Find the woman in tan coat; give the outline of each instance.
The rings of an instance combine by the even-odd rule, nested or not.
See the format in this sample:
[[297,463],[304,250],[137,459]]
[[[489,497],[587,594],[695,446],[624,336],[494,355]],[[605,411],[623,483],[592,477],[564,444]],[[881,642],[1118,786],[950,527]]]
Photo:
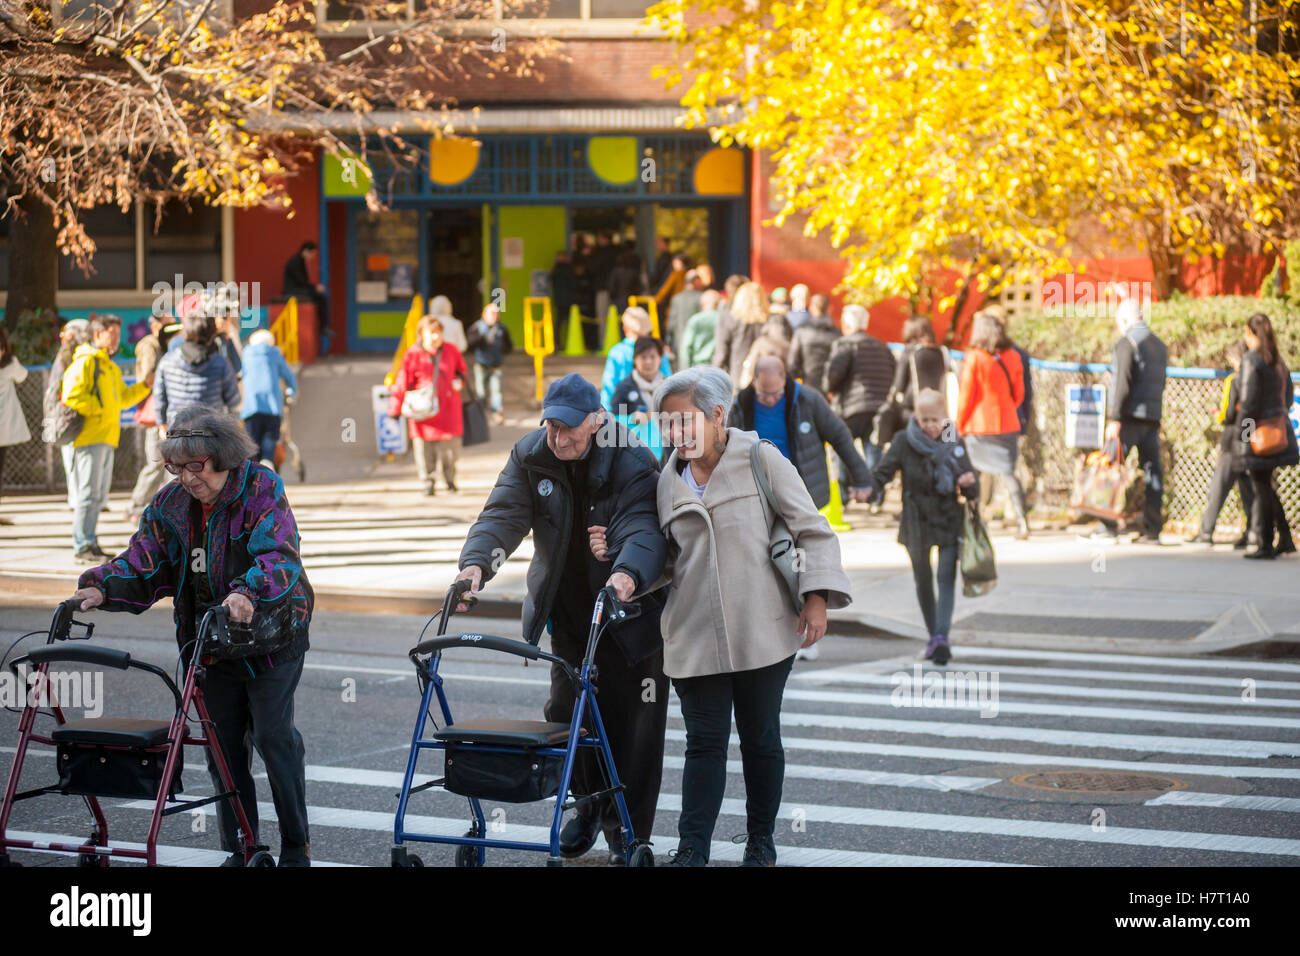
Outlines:
[[731,378],[717,368],[693,367],[670,377],[655,395],[663,433],[673,450],[658,479],[657,499],[660,522],[669,543],[669,592],[662,620],[665,673],[672,678],[681,703],[687,738],[676,865],[706,865],[725,786],[730,725],[734,703],[747,791],[747,843],[743,865],[775,866],[773,834],[782,793],[784,764],[779,722],[783,690],[797,649],[816,643],[826,633],[827,609],[849,605],[849,582],[842,569],[838,540],[813,503],[797,470],[773,445],[763,444],[760,455],[776,505],[802,555],[800,589],[805,605],[799,613],[768,555],[769,528],[749,457],[758,435],[725,426],[733,389]]

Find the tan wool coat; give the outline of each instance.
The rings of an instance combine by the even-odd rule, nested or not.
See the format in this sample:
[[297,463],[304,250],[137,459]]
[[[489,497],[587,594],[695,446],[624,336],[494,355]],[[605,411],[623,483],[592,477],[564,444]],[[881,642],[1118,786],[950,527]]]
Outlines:
[[[750,449],[759,439],[756,433],[729,427],[727,447],[699,499],[681,476],[677,454],[674,450],[658,479],[657,502],[660,523],[669,543],[668,578],[670,587],[661,623],[664,642],[664,671],[669,677],[680,678],[744,671],[769,666],[794,654],[804,638],[797,636],[798,616],[781,578],[773,567],[767,551],[769,536],[758,487],[750,467]],[[838,538],[815,507],[795,467],[770,443],[761,450],[772,492],[797,544],[805,553],[801,592],[827,591],[827,609],[843,608],[851,602],[849,581],[843,570]]]

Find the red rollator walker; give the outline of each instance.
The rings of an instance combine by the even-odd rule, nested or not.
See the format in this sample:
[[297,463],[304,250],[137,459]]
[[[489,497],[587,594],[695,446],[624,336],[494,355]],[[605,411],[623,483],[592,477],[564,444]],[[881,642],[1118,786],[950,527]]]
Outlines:
[[[173,715],[165,720],[113,717],[67,720],[60,705],[50,696],[49,707],[58,724],[46,735],[34,730],[36,715],[42,711],[40,694],[30,693],[21,715],[19,740],[0,810],[0,866],[21,866],[8,854],[13,848],[77,853],[79,867],[108,866],[111,858],[139,860],[157,867],[157,843],[163,817],[228,799],[238,824],[246,866],[275,867],[268,847],[254,843],[251,829],[205,704],[201,687],[205,672],[204,654],[215,647],[240,643],[239,628],[230,628],[227,608],[218,605],[205,613],[191,648],[182,689],[161,667],[132,659],[129,652],[101,645],[74,643],[91,638],[94,625],[72,619],[81,602],[72,598],[57,606],[45,645],[34,649],[8,665],[18,679],[18,666],[29,662],[37,667],[36,688],[48,688],[47,673],[52,662],[72,662],[125,670],[135,668],[155,675],[169,688],[176,706]],[[15,802],[47,794],[83,797],[95,824],[86,844],[11,839],[6,835]],[[110,846],[107,822],[100,806],[100,796],[155,800],[144,849]],[[213,796],[185,801],[175,796],[182,791],[181,772],[185,745],[206,748],[217,768],[223,791]],[[28,748],[33,742],[57,747],[58,783],[20,792],[18,786]],[[188,720],[195,719],[203,735],[192,735]],[[71,637],[72,626],[85,628],[84,638]]]

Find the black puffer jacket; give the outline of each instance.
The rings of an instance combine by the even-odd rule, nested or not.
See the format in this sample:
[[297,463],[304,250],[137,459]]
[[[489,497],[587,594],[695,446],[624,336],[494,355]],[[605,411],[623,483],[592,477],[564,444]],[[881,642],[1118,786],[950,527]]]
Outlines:
[[[1293,402],[1294,387],[1282,364],[1270,367],[1258,352],[1251,350],[1244,354],[1240,370],[1241,394],[1237,418],[1239,434],[1243,434],[1248,422],[1260,422],[1283,414]],[[1296,434],[1288,423],[1288,447],[1277,455],[1257,456],[1250,447],[1248,436],[1240,445],[1238,460],[1244,470],[1253,471],[1294,465],[1300,462]]]
[[835,395],[835,410],[843,417],[865,413],[874,414],[889,397],[896,370],[896,362],[890,349],[883,342],[864,332],[856,332],[835,341],[831,349],[823,381],[823,392]]
[[801,379],[806,387],[811,387],[824,394],[823,379],[834,344],[842,338],[842,333],[829,316],[821,315],[812,318],[795,330],[790,346],[786,365],[791,376]]
[[[847,426],[836,416],[820,393],[797,385],[793,377],[786,375],[785,404],[787,438],[794,455],[793,462],[818,510],[830,503],[830,487],[825,444],[829,443],[850,468],[852,488],[871,488],[871,477],[865,461],[857,451]],[[728,426],[747,431],[754,431],[755,387],[751,385],[739,392],[729,413]]]
[[[534,553],[527,575],[527,593],[522,616],[524,640],[537,644],[552,612],[565,569],[574,525],[574,491],[569,485],[568,470],[548,447],[544,427],[528,434],[515,445],[480,515],[468,533],[458,567],[480,566],[486,584],[529,532],[533,534]],[[658,469],[652,453],[623,427],[609,419],[593,439],[588,462],[586,498],[590,509],[583,525],[606,525],[609,562],[589,561],[587,582],[564,582],[565,586],[585,586],[593,597],[613,571],[624,571],[634,579],[639,594],[661,577],[667,557],[667,543],[660,529],[656,502]],[[659,594],[643,595],[641,615],[607,632],[633,664],[646,658],[660,646],[659,616],[663,606]]]
[[[968,487],[956,489],[952,495],[941,496],[934,489],[934,477],[927,456],[913,449],[904,431],[897,434],[872,474],[878,501],[883,496],[885,488],[900,469],[902,473],[902,512],[897,540],[906,547],[916,545],[922,547],[953,545],[959,540],[962,531],[964,506],[959,499],[978,500],[979,488],[978,480]],[[960,440],[962,458],[968,457]]]

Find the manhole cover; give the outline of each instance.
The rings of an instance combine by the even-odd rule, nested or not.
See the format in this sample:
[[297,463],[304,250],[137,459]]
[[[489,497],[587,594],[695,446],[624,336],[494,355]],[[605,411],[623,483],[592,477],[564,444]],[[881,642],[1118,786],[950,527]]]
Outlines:
[[1147,773],[1127,772],[1057,771],[1026,773],[1009,779],[1012,784],[1039,789],[1070,792],[1109,793],[1147,792],[1185,789],[1187,785],[1184,781]]

